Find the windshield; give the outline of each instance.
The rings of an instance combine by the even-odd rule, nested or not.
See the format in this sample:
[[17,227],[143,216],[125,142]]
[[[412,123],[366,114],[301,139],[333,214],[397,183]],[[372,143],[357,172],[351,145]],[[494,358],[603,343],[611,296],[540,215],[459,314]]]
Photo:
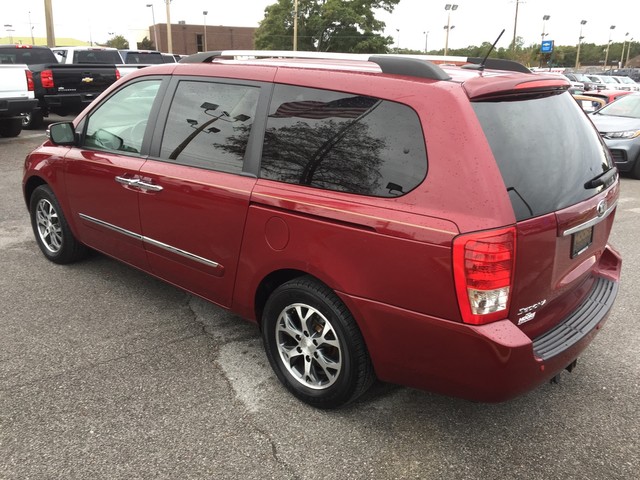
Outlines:
[[622,97],[601,109],[596,113],[597,115],[627,117],[628,118],[640,118],[640,94],[630,94]]
[[473,102],[473,106],[494,154],[512,203],[518,221],[546,214],[575,204],[592,197],[599,190],[585,188],[586,183],[612,168],[612,163],[603,143],[594,127],[569,92],[558,95],[532,98],[518,98],[512,101],[495,101]]

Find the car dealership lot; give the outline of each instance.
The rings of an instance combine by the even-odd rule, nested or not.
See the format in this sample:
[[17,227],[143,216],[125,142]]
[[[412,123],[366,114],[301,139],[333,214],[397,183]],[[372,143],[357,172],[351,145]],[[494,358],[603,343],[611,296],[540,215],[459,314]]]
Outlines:
[[318,411],[299,402],[282,388],[269,367],[256,328],[232,315],[153,278],[98,254],[87,261],[62,268],[45,260],[36,246],[20,191],[22,162],[27,152],[44,140],[43,132],[25,131],[16,139],[0,139],[0,265],[0,478],[302,478],[527,478],[635,478],[640,468],[640,365],[637,302],[640,264],[636,243],[640,213],[640,181],[625,178],[611,241],[623,254],[622,287],[609,322],[580,359],[573,374],[563,374],[558,385],[546,385],[514,401],[496,405],[478,404],[388,385],[380,386],[353,406],[339,411]]

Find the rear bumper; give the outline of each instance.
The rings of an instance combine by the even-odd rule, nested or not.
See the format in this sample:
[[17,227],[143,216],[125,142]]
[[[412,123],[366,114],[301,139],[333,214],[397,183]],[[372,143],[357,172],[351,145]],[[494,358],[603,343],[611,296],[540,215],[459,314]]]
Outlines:
[[340,296],[358,319],[377,374],[380,380],[482,402],[500,402],[516,397],[548,381],[572,363],[589,344],[608,317],[617,294],[621,262],[618,254],[608,248],[607,270],[598,273],[593,287],[584,302],[552,330],[533,340],[526,335],[510,320],[504,320],[481,326],[468,325],[436,318],[359,298]]
[[37,107],[38,103],[37,99],[19,98],[9,98],[5,99],[0,99],[0,118],[9,118],[18,117],[22,114],[26,114],[32,112]]
[[44,96],[44,100],[48,110],[57,114],[75,114],[79,113],[83,110],[95,99],[101,94],[99,93],[84,93],[82,94],[69,94],[47,95]]

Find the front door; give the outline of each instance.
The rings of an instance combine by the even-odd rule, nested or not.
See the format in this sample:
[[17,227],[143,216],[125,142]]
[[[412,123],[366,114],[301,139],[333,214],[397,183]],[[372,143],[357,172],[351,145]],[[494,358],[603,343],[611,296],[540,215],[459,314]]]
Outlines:
[[70,149],[66,157],[65,173],[69,205],[81,241],[89,246],[140,268],[149,268],[142,242],[139,215],[139,197],[144,190],[138,187],[139,171],[145,160],[143,141],[148,121],[161,83],[159,78],[134,82],[117,91],[83,120],[79,128],[85,130],[79,147]]

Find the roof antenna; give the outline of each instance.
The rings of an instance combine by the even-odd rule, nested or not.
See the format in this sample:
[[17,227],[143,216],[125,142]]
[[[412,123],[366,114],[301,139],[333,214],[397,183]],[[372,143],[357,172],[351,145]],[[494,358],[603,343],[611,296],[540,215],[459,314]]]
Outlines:
[[468,64],[463,66],[463,68],[465,68],[477,70],[484,70],[486,61],[490,54],[494,49],[497,43],[498,42],[505,31],[505,29],[503,29],[494,42],[489,50],[486,55],[479,64]]

